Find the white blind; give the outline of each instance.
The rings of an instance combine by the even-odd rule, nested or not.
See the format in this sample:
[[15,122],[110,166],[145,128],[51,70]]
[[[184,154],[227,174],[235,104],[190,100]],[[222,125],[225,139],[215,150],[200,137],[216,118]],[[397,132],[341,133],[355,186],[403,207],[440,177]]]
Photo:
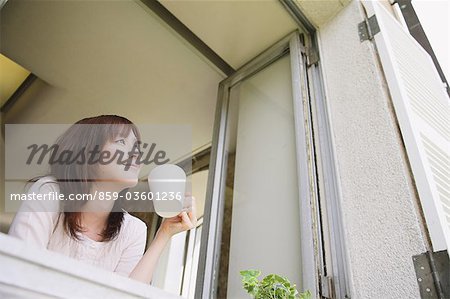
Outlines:
[[450,249],[450,101],[430,56],[383,6],[376,1],[363,1],[369,17],[375,14],[381,31],[375,35],[375,43],[378,50],[393,102],[395,111],[398,119],[426,220],[434,250]]

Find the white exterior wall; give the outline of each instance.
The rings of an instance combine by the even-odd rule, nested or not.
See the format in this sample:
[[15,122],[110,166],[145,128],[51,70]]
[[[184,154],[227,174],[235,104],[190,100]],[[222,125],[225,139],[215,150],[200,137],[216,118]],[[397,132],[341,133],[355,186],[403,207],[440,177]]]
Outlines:
[[364,11],[360,2],[353,1],[332,20],[319,30],[321,62],[325,81],[325,88],[337,158],[342,195],[342,211],[345,234],[345,242],[348,251],[352,293],[350,298],[420,298],[419,291],[411,256],[427,251],[428,240],[424,232],[419,202],[417,197],[407,159],[390,98],[378,60],[374,45],[370,41],[360,42],[356,25],[364,19]]

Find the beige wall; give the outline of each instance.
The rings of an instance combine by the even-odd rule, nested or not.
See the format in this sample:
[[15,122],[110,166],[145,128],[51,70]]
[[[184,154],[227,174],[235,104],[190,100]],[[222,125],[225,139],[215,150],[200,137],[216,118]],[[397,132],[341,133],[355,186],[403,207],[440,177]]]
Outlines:
[[1,52],[37,75],[44,82],[38,82],[16,106],[4,116],[4,123],[72,123],[83,117],[100,114],[113,113],[124,115],[137,123],[184,123],[193,125],[194,135],[194,148],[211,141],[213,119],[218,83],[224,76],[205,61],[182,40],[149,12],[133,1],[65,1],[57,3],[53,1],[19,1],[7,4],[1,11],[2,33]]
[[[2,125],[6,123],[12,124],[73,123],[82,118],[103,114],[123,115],[138,124],[184,124],[192,127],[192,150],[211,142],[218,83],[225,77],[190,46],[149,11],[145,9],[135,1],[10,1],[1,11],[1,53],[33,72],[38,78],[9,111],[2,115]],[[12,215],[2,214],[0,223],[10,223]],[[4,193],[0,194],[0,212],[4,207]],[[0,166],[4,169],[3,143]]]

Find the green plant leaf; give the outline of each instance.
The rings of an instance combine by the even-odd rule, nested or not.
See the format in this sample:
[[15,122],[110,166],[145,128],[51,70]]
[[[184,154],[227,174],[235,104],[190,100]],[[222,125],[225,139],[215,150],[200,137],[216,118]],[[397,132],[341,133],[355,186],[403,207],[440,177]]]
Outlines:
[[300,294],[296,288],[296,285],[291,283],[287,278],[276,274],[270,274],[266,276],[259,282],[258,278],[261,274],[261,271],[257,270],[244,270],[240,271],[243,287],[253,298],[258,299],[311,299],[312,297],[309,291],[304,292]]
[[312,297],[311,292],[308,290],[300,294],[300,299],[311,299]]
[[244,270],[240,271],[241,276],[244,277],[252,277],[256,278],[260,276],[261,275],[261,271],[257,270]]

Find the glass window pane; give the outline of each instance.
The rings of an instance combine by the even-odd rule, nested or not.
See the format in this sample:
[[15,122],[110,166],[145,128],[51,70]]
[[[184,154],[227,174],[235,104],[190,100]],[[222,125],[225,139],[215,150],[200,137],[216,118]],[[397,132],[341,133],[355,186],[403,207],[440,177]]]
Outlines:
[[227,159],[228,166],[225,195],[225,204],[219,281],[218,286],[218,298],[243,298],[247,295],[242,286],[239,270],[256,269],[263,271],[261,277],[273,273],[285,276],[292,282],[300,286],[301,274],[299,203],[295,143],[292,85],[289,54],[272,64],[248,79],[233,87],[230,94],[230,101],[227,137],[228,154]]

